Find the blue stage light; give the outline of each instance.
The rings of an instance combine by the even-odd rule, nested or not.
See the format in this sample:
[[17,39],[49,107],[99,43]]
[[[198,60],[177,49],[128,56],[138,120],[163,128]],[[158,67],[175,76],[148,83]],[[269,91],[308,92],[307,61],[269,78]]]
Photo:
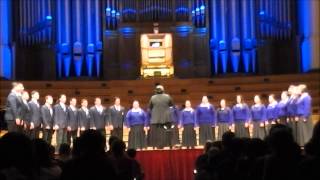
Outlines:
[[259,14],[260,16],[264,16],[266,14],[265,11],[260,11]]
[[46,15],[46,20],[52,20],[52,16],[48,15],[47,17]]

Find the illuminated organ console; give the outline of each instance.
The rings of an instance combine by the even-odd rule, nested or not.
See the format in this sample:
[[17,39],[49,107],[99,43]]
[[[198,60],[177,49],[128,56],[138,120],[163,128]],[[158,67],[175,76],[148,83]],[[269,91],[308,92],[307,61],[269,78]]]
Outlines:
[[142,34],[141,37],[140,41],[141,45],[141,76],[145,78],[157,76],[169,77],[174,75],[174,71],[172,53],[172,35],[168,33],[155,33],[153,34]]

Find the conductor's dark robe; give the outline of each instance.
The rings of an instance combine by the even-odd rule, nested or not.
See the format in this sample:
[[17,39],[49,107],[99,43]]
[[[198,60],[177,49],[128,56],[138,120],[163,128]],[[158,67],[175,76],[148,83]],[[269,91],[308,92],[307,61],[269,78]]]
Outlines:
[[67,110],[67,106],[64,110],[63,108],[60,104],[56,104],[54,107],[54,126],[58,125],[58,130],[56,130],[56,135],[57,149],[59,149],[60,145],[64,143],[67,143],[67,117],[68,115]]
[[106,118],[106,111],[104,107],[102,111],[103,112],[99,112],[95,106],[94,106],[89,109],[90,114],[90,125],[91,127],[95,127],[97,131],[101,132],[103,136],[106,136],[105,126],[107,125]]
[[172,123],[170,106],[173,106],[173,102],[171,97],[167,94],[157,94],[152,96],[149,102],[149,108],[151,112],[150,129],[150,133],[148,134],[149,144],[150,146],[160,148],[162,148],[167,145],[166,140],[166,132],[164,128],[164,125],[170,124]]
[[71,144],[71,138],[74,143],[74,139],[75,140],[77,136],[78,128],[79,125],[77,116],[78,114],[78,110],[76,109],[72,110],[71,106],[67,107],[68,118],[67,119],[67,127],[69,127],[72,129],[69,131],[67,131],[67,140],[68,144]]
[[30,123],[32,122],[34,124],[34,128],[32,129],[31,130],[30,135],[32,139],[39,138],[39,136],[41,128],[41,123],[42,125],[41,118],[40,105],[34,102],[35,101],[30,101],[29,103],[31,115]]
[[44,140],[49,144],[51,144],[53,132],[53,108],[51,107],[49,108],[48,106],[44,105],[41,108],[41,114],[43,125],[43,140]]
[[149,102],[149,108],[151,111],[151,124],[164,124],[169,122],[170,124],[172,121],[171,116],[171,112],[170,107],[173,106],[173,102],[171,97],[167,94],[157,94],[152,96]]
[[[86,112],[83,108],[79,108],[81,109],[78,109],[78,117],[77,115],[78,119],[79,126],[80,130],[83,126],[85,130],[91,129],[90,128],[90,120],[91,116],[90,118],[89,108],[87,114]],[[81,131],[82,133],[82,130]]]
[[23,120],[24,124],[25,129],[24,127],[23,132],[28,136],[30,136],[30,128],[29,130],[30,124],[30,108],[28,103],[27,102],[23,102],[21,107],[20,112],[21,120]]
[[123,138],[123,125],[125,118],[125,111],[124,107],[120,106],[120,110],[117,110],[115,106],[111,106],[109,109],[108,114],[108,124],[113,126],[113,130],[111,131],[111,135],[114,136],[115,136],[122,140]]
[[16,132],[18,131],[18,127],[15,121],[17,119],[21,119],[20,114],[19,114],[22,104],[22,102],[21,97],[17,96],[14,92],[12,92],[8,95],[6,105],[5,120],[7,124],[9,133],[10,132]]

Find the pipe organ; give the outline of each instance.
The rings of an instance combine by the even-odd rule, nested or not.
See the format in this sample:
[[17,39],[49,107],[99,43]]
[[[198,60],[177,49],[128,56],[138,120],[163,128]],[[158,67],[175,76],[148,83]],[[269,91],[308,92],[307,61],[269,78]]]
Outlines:
[[156,33],[152,34],[142,34],[141,37],[141,74],[143,77],[164,76],[169,77],[173,75],[174,74],[174,70],[172,58],[172,38],[171,34],[159,34]]
[[[16,21],[17,46],[28,49],[29,48],[44,46],[51,48],[55,55],[56,78],[84,77],[110,79],[135,79],[140,77],[159,75],[183,77],[207,77],[212,75],[232,73],[259,73],[259,49],[266,47],[266,42],[278,41],[293,41],[296,26],[293,22],[295,4],[290,0],[138,0],[22,0],[14,1],[15,12],[19,15]],[[159,34],[153,34],[153,23],[159,23]]]

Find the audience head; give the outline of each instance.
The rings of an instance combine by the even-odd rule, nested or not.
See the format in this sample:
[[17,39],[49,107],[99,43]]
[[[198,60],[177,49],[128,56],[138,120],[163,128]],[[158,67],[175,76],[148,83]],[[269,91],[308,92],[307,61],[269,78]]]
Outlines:
[[47,167],[51,166],[52,162],[51,148],[49,144],[45,141],[41,139],[35,139],[32,141],[34,149],[36,155],[35,160],[38,166],[43,167]]
[[59,151],[59,155],[62,156],[70,156],[71,154],[71,148],[69,144],[65,143],[64,143],[60,145]]
[[118,139],[114,141],[111,146],[111,150],[112,154],[116,157],[122,157],[124,155],[126,147],[125,143],[122,140]]
[[136,156],[137,151],[134,149],[128,149],[127,152],[127,154],[129,157],[134,159]]
[[74,153],[79,156],[90,156],[103,155],[105,151],[106,143],[106,141],[104,137],[100,132],[93,130],[87,130],[83,132],[83,133],[76,141],[76,150]]
[[235,137],[235,134],[233,132],[229,131],[225,132],[222,136],[222,145],[224,149],[230,149],[233,141]]
[[320,121],[318,121],[315,125],[313,130],[313,134],[310,140],[305,146],[305,150],[307,154],[308,155],[315,156],[319,157],[320,155]]
[[286,126],[282,124],[276,124],[272,126],[270,130],[269,135],[266,139],[272,151],[277,154],[285,154],[290,153],[290,149],[291,151],[295,144],[291,129]]
[[117,140],[119,140],[119,138],[115,136],[110,136],[108,142],[109,147],[111,150],[112,143]]
[[207,141],[204,146],[204,152],[207,153],[208,153],[212,146],[213,146],[213,142],[211,141]]
[[32,148],[32,143],[30,139],[26,136],[23,134],[12,132],[10,132],[1,137],[0,142],[0,161],[1,159],[0,168],[1,169],[14,167],[23,171],[24,170],[30,169],[34,164],[33,163],[34,156]]

